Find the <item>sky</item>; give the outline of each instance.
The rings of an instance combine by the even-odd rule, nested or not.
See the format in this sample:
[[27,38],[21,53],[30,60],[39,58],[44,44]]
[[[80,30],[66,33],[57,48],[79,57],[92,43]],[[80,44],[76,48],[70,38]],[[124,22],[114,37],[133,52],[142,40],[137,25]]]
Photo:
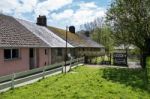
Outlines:
[[79,29],[79,27],[80,25],[85,23],[90,22],[99,17],[105,17],[107,9],[109,8],[111,0],[0,0],[0,13],[1,13],[12,16],[18,18],[30,21],[34,23],[36,23],[36,18],[40,15],[46,15],[47,19],[47,24],[51,26],[58,27],[63,29],[67,26],[73,25]]

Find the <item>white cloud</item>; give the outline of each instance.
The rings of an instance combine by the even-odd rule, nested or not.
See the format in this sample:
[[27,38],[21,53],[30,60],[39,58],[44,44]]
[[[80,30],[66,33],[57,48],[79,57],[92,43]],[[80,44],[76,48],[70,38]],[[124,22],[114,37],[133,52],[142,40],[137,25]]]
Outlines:
[[86,3],[84,2],[78,5],[81,7],[75,12],[77,13],[74,13],[74,17],[73,20],[74,18],[73,22],[75,25],[79,25],[87,22],[90,22],[99,17],[104,17],[105,15],[105,11],[106,13],[105,9],[102,8],[97,6],[95,3],[96,2],[88,2]]
[[34,9],[38,1],[39,0],[1,0],[0,5],[0,11],[4,12],[3,13],[12,15],[18,18],[27,19],[21,14],[26,13],[28,13],[26,12],[31,13],[33,10],[34,12]]
[[83,9],[96,8],[97,8],[97,4],[96,6],[95,2],[87,2],[89,3],[81,2],[83,3],[79,4],[79,7]]
[[51,11],[57,10],[63,7],[64,6],[72,3],[72,0],[54,0],[56,1],[52,0],[49,0],[45,1],[41,3],[38,4],[35,10],[35,13],[37,17],[39,14],[44,15],[48,15],[50,12]]
[[10,13],[14,12],[19,13],[32,12],[33,11],[35,6],[36,6],[37,2],[37,0],[1,0],[0,5],[0,10],[4,10],[2,11],[6,13]]
[[55,13],[51,14],[52,20],[58,23],[61,23],[63,20],[63,24],[69,25],[73,25],[78,26],[85,23],[90,22],[94,20],[99,17],[104,17],[105,15],[106,10],[102,8],[97,6],[94,2],[89,2],[87,3],[83,3],[79,4],[79,9],[78,9],[74,11],[71,9],[67,9],[64,11],[59,13]]
[[63,19],[67,19],[72,17],[74,12],[73,11],[72,9],[68,9],[64,11],[61,13],[56,14],[58,13],[52,13],[51,17],[55,20],[58,20],[59,21]]
[[97,8],[95,9],[79,9],[74,15],[74,16],[73,20],[74,18],[73,22],[75,25],[79,25],[84,23],[93,21],[95,18],[100,17],[104,17],[105,15],[105,10],[101,8]]
[[2,12],[9,14],[7,13],[12,13],[13,11],[14,10],[19,6],[18,1],[19,0],[1,0],[0,3],[0,10],[4,11]]
[[[16,17],[24,19],[26,19],[28,18],[22,15],[25,13],[31,13],[34,15],[30,15],[28,16],[33,16],[36,18],[32,19],[31,20],[31,21],[35,20],[38,15],[45,15],[48,17],[48,21],[50,24],[51,25],[56,24],[54,25],[60,27],[64,27],[67,25],[73,25],[77,26],[84,23],[93,21],[95,18],[99,17],[103,17],[105,16],[105,12],[106,10],[96,5],[95,2],[86,2],[74,3],[73,0],[43,0],[41,3],[40,0],[1,0],[0,3],[0,11],[2,10],[3,13],[15,16]],[[72,5],[76,6],[76,8],[72,7]],[[64,7],[66,7],[65,9],[61,9]],[[58,10],[60,11],[58,14]],[[67,7],[68,5],[68,9]],[[33,12],[35,13],[32,13]]]
[[10,13],[20,14],[25,13],[29,13],[33,11],[35,12],[35,16],[42,15],[48,15],[50,12],[51,11],[57,10],[63,7],[64,6],[72,3],[72,0],[46,0],[42,2],[37,2],[40,0],[1,0],[0,3],[0,10],[1,10],[5,13],[11,14]]
[[37,4],[38,1],[36,0],[21,0],[18,2],[22,2],[18,4],[20,5],[16,8],[15,12],[19,13],[23,13],[30,12],[28,13],[32,12]]

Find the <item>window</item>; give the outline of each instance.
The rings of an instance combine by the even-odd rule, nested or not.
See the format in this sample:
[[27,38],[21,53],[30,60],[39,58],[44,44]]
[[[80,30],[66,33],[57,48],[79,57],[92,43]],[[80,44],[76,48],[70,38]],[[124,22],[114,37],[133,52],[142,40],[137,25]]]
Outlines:
[[57,56],[62,56],[62,50],[63,49],[59,48],[57,50]]
[[4,52],[4,59],[10,59],[11,57],[11,50],[9,49],[5,49]]
[[17,49],[12,49],[12,58],[19,58],[19,50]]
[[4,49],[4,59],[14,59],[19,58],[19,49]]

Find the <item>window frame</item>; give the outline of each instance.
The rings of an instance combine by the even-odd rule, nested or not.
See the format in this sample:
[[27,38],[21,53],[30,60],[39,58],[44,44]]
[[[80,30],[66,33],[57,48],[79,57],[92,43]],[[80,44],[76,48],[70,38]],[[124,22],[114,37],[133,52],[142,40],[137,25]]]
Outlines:
[[[3,54],[4,60],[13,60],[21,58],[20,57],[20,49],[18,48],[5,48],[7,49],[3,49]],[[5,50],[10,50],[10,58],[5,58]],[[13,57],[13,50],[18,50],[18,52],[16,53],[18,53],[17,57]]]

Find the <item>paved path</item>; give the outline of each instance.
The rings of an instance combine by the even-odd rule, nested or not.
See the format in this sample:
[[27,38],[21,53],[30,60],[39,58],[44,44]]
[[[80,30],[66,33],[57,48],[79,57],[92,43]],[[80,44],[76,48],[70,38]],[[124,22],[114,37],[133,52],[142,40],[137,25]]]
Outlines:
[[131,68],[141,68],[140,62],[128,62],[128,67]]
[[97,65],[85,64],[86,66],[95,67],[108,68],[106,67],[119,68],[141,68],[140,63],[138,62],[128,62],[128,67],[121,66],[107,65]]
[[107,67],[114,68],[128,68],[126,67],[119,66],[107,65],[97,65],[86,64],[84,65],[90,67],[94,67],[98,68],[96,67],[101,68],[109,68]]

